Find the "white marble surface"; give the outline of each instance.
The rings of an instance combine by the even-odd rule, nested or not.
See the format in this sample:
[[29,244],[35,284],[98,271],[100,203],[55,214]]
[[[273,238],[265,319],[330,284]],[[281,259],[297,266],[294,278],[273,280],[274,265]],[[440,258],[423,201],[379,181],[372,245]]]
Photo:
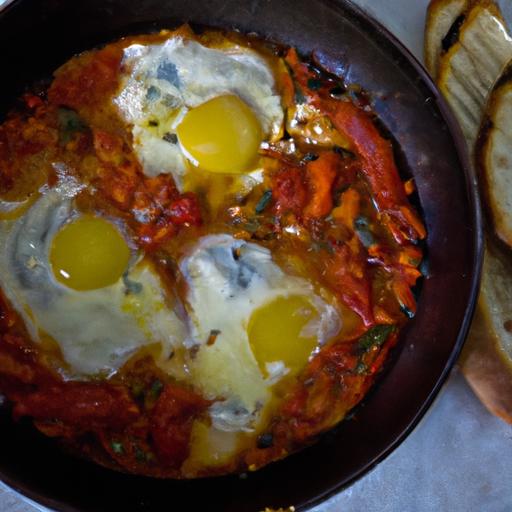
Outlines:
[[[410,512],[448,511],[453,512],[512,512],[512,427],[492,416],[483,408],[456,369],[435,403],[418,427],[397,450],[371,472],[348,489],[315,508],[311,512]],[[385,25],[421,59],[423,31],[425,11],[428,0],[353,0],[371,13]],[[49,511],[26,500],[0,484],[0,512],[24,512]],[[502,0],[502,7],[512,16],[512,0]],[[7,0],[0,0],[1,5]]]

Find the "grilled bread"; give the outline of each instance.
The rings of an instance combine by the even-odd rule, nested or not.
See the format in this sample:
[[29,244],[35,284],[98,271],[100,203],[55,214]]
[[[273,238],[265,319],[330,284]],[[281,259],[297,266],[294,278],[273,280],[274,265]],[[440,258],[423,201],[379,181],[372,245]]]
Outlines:
[[457,29],[459,24],[464,18],[464,14],[469,6],[470,0],[433,0],[428,7],[426,25],[424,53],[426,67],[434,79],[436,79],[440,60],[442,53],[447,50],[450,43],[451,37],[457,37]]
[[512,248],[512,67],[508,67],[502,78],[498,83],[493,92],[488,107],[486,117],[477,146],[476,155],[481,180],[482,190],[485,196],[485,201],[490,220],[496,234],[505,244]]

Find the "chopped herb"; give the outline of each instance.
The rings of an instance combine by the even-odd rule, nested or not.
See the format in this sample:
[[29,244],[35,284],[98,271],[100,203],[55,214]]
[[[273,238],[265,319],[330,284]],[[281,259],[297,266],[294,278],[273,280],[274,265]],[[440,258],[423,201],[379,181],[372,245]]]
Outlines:
[[333,245],[330,241],[323,241],[319,240],[321,241],[314,241],[311,246],[312,248],[315,252],[319,252],[323,250],[327,251],[328,253],[332,255],[335,253],[335,249]]
[[152,85],[148,89],[146,95],[146,99],[151,102],[155,101],[161,97],[161,90],[156,87]]
[[258,202],[255,208],[256,215],[257,214],[261,214],[266,209],[270,202],[272,198],[272,191],[270,190],[266,190]]
[[221,330],[217,329],[212,329],[210,332],[209,336],[206,343],[209,346],[213,345],[215,342],[217,338],[221,333]]
[[117,454],[123,454],[124,452],[124,448],[122,444],[123,443],[112,441],[111,443],[111,447],[114,453]]
[[249,218],[245,224],[243,224],[243,229],[244,229],[250,233],[254,233],[260,229],[261,225],[260,221],[256,218],[251,218],[250,220]]
[[135,456],[136,460],[140,463],[146,462],[148,458],[146,453],[139,447],[137,447],[139,446],[135,447]]
[[274,443],[273,435],[270,433],[267,433],[260,435],[257,440],[257,447],[261,449],[266,449],[272,447]]
[[136,382],[131,385],[131,391],[134,398],[139,399],[143,398],[144,394],[144,385],[140,382]]
[[368,372],[368,368],[366,364],[361,361],[359,361],[355,369],[355,373],[358,375],[363,375],[367,373]]
[[149,120],[148,123],[149,126],[152,127],[157,127],[159,126],[159,122],[156,120]]
[[409,309],[406,305],[402,304],[400,304],[400,308],[402,312],[405,315],[410,319],[414,318],[415,314],[414,312]]
[[322,81],[318,79],[311,78],[309,79],[308,80],[307,85],[309,89],[315,91],[319,90],[322,86]]
[[395,330],[395,325],[381,325],[383,324],[375,326],[365,333],[359,340],[359,348],[365,351],[368,351],[373,348],[382,346],[385,342],[390,334]]
[[306,99],[304,94],[302,90],[299,85],[295,83],[295,103],[298,104],[302,104],[306,103]]
[[375,244],[375,240],[370,228],[370,224],[369,220],[365,217],[362,216],[355,219],[354,224],[354,228],[361,242],[365,248],[368,248]]
[[350,151],[340,146],[336,145],[333,146],[333,151],[338,154],[344,158],[353,158],[354,156],[354,154]]
[[303,157],[303,161],[306,162],[314,161],[318,159],[319,157],[317,154],[313,153],[308,153]]
[[125,286],[125,293],[126,295],[135,294],[133,295],[139,294],[142,292],[143,286],[141,283],[131,280],[128,276],[128,272],[125,272],[122,277],[124,286]]
[[420,272],[421,272],[424,277],[428,277],[430,274],[430,272],[429,263],[427,259],[423,259],[419,267]]
[[164,387],[164,384],[158,379],[156,379],[153,383],[150,390],[151,396],[155,399],[157,399],[160,395]]
[[341,84],[338,85],[330,89],[330,91],[329,91],[331,96],[338,99],[345,94],[346,90],[344,86]]
[[62,107],[57,110],[57,117],[59,129],[59,137],[61,144],[66,144],[71,141],[76,133],[82,132],[82,133],[87,131],[88,127],[84,121],[79,116],[74,110]]
[[178,140],[178,139],[177,135],[173,133],[168,132],[164,134],[163,139],[163,140],[172,144],[177,144]]
[[348,91],[348,95],[352,102],[357,105],[359,102],[359,97],[358,93],[354,90],[353,89],[349,89]]

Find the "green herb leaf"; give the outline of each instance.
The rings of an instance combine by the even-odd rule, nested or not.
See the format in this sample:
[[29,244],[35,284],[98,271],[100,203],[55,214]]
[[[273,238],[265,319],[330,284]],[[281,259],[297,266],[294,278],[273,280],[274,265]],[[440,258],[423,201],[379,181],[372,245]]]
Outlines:
[[340,84],[331,88],[329,92],[331,96],[337,99],[339,99],[345,94],[346,90],[346,89],[343,84]]
[[122,277],[124,286],[125,286],[125,293],[126,295],[135,294],[133,295],[139,294],[142,292],[143,286],[141,283],[131,280],[128,276],[128,272],[124,272]]
[[57,118],[59,130],[59,141],[64,145],[72,140],[76,133],[81,132],[86,132],[89,128],[74,110],[62,107],[57,110]]
[[266,209],[270,202],[272,198],[272,191],[270,190],[266,190],[258,202],[255,208],[256,215],[257,214],[261,214]]
[[298,82],[294,81],[295,87],[295,103],[298,104],[305,104],[306,102],[306,98],[301,88],[297,83]]
[[157,399],[160,395],[164,387],[164,385],[160,380],[156,379],[153,383],[150,390],[151,396],[155,399]]
[[119,454],[123,454],[124,452],[124,448],[122,444],[123,443],[112,441],[111,444],[112,449],[114,453]]
[[311,78],[309,79],[308,80],[307,85],[309,89],[314,91],[319,90],[322,86],[322,81],[318,79]]
[[373,235],[370,229],[370,220],[362,216],[355,219],[354,224],[354,228],[361,242],[365,248],[369,248],[376,243]]
[[135,447],[135,456],[136,460],[140,463],[146,462],[148,457],[147,458],[147,454],[139,447]]
[[318,154],[312,153],[308,153],[303,157],[303,161],[306,162],[314,161],[318,159],[319,158]]
[[242,225],[243,229],[250,233],[254,233],[258,231],[259,228],[260,230],[261,224],[259,220],[255,218],[250,218]]
[[409,309],[406,305],[402,304],[400,304],[400,308],[403,314],[405,315],[410,319],[414,318],[415,314],[414,312]]
[[366,364],[360,361],[357,365],[355,369],[355,373],[358,375],[363,375],[367,373],[368,372],[368,368]]
[[264,433],[259,436],[257,440],[257,447],[260,449],[265,449],[269,448],[273,446],[274,442],[273,434],[271,433]]
[[359,340],[359,348],[365,351],[367,351],[375,347],[379,347],[383,345],[389,336],[395,329],[395,325],[376,325],[364,334]]
[[163,140],[172,144],[177,144],[178,140],[178,139],[177,135],[173,133],[168,132],[164,134],[163,139]]

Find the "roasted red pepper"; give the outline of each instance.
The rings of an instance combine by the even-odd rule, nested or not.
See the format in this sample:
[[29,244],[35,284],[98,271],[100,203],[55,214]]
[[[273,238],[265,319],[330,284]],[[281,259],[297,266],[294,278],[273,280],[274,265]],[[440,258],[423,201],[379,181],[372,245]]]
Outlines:
[[361,160],[361,169],[369,183],[376,205],[383,218],[397,242],[402,244],[410,240],[417,240],[425,238],[426,234],[424,226],[416,213],[409,204],[394,161],[391,143],[382,137],[369,114],[349,101],[341,101],[332,99],[321,90],[311,90],[308,86],[308,81],[315,78],[314,72],[298,60],[296,52],[292,49],[287,53],[286,60],[291,69],[298,84],[308,102],[329,117],[336,129],[350,141],[351,148]]

